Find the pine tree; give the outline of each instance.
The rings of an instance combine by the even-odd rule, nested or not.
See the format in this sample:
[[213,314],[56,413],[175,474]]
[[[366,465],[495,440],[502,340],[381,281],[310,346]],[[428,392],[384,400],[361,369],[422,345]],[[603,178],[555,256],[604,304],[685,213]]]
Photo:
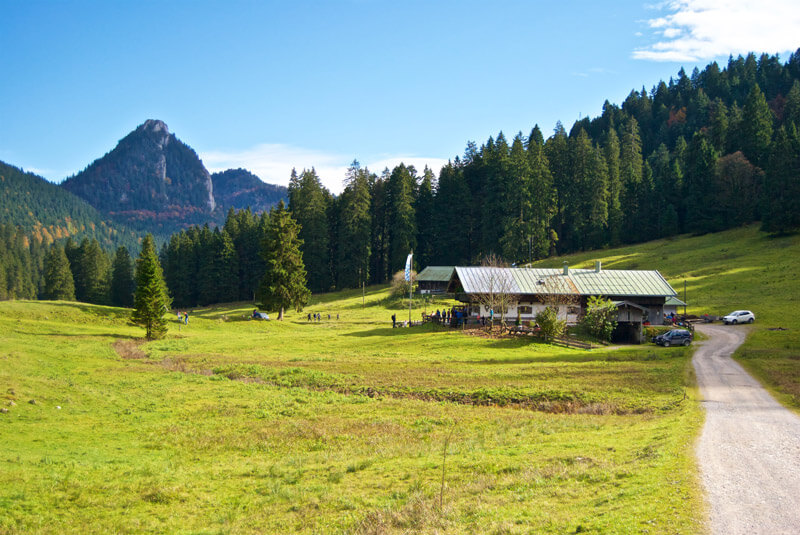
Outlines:
[[150,233],[143,240],[140,255],[136,262],[136,289],[134,295],[134,309],[131,315],[132,322],[145,328],[147,339],[155,339],[163,337],[167,331],[167,323],[164,316],[171,306],[171,300],[168,294],[161,267],[156,251],[153,237]]
[[425,266],[430,265],[434,257],[435,251],[434,246],[437,227],[434,223],[435,219],[434,204],[435,176],[433,172],[426,166],[423,173],[414,205],[417,233],[417,244],[416,255],[417,261],[420,266]]
[[302,241],[299,237],[299,226],[293,219],[281,200],[278,205],[270,211],[269,222],[265,236],[262,242],[262,255],[266,263],[266,270],[259,288],[258,296],[264,309],[270,310],[279,309],[278,320],[282,320],[285,308],[292,306],[299,313],[307,303],[311,294],[306,286],[306,273],[301,253]]
[[125,307],[130,307],[133,303],[134,282],[133,277],[132,261],[129,253],[126,247],[120,246],[116,251],[112,265],[111,286],[110,296],[111,302],[114,306]]
[[62,300],[71,301],[75,300],[74,284],[69,266],[69,262],[63,248],[56,244],[54,244],[45,258],[44,269],[44,287],[42,293],[42,298],[49,300]]

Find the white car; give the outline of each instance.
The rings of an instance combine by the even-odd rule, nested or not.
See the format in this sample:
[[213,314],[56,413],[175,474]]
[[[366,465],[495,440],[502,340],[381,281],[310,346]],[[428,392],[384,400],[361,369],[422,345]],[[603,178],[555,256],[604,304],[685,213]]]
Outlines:
[[727,325],[727,324],[748,323],[753,323],[755,319],[754,315],[751,311],[747,310],[737,310],[727,315],[722,318],[723,323]]

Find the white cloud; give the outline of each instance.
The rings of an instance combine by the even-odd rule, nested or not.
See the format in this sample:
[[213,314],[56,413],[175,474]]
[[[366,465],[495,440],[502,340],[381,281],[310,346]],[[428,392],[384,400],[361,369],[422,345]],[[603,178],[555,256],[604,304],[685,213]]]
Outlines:
[[[305,169],[315,169],[324,186],[334,193],[340,193],[343,189],[343,181],[347,170],[354,157],[280,144],[261,144],[251,148],[239,151],[207,151],[199,154],[206,167],[211,173],[233,168],[243,168],[253,173],[267,183],[288,185],[292,168],[297,169],[298,173]],[[380,155],[364,160],[359,159],[361,166],[379,174],[387,167],[391,169],[402,162],[408,165],[414,165],[420,175],[427,164],[438,176],[440,168],[447,163],[446,159],[431,157],[422,157],[411,155]]]
[[632,58],[659,61],[699,61],[718,57],[756,52],[778,53],[796,50],[800,45],[800,2],[793,0],[673,0],[651,7],[671,13],[665,16],[652,19],[645,22],[659,39],[654,44],[634,50]]

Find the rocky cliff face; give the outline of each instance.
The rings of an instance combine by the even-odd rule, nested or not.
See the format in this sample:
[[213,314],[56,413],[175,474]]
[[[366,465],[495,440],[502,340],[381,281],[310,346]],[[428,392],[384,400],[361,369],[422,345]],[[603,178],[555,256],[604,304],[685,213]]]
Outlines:
[[148,120],[119,142],[113,150],[91,164],[82,172],[64,181],[62,187],[83,198],[100,211],[120,220],[139,226],[146,222],[158,222],[161,230],[168,232],[189,224],[205,222],[211,220],[216,207],[211,177],[194,150],[170,133],[166,124],[158,120]]

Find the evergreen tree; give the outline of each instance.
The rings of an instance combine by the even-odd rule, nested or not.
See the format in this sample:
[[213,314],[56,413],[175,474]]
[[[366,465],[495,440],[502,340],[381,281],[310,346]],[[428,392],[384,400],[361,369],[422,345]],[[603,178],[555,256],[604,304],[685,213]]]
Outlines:
[[281,200],[278,205],[270,211],[269,223],[262,244],[262,255],[266,264],[266,270],[259,288],[258,296],[264,309],[270,310],[279,309],[278,320],[282,320],[285,308],[291,306],[299,313],[307,303],[311,294],[306,286],[306,272],[300,250],[303,241],[299,238],[299,226],[293,219]]
[[357,161],[354,161],[346,173],[345,188],[340,198],[340,205],[338,233],[339,238],[336,264],[339,270],[338,280],[341,287],[357,287],[369,280],[370,261],[372,234],[372,225],[370,189],[370,174],[367,168],[362,169]]
[[755,84],[750,92],[742,110],[742,123],[741,127],[742,145],[742,150],[749,161],[761,168],[765,168],[769,154],[769,147],[773,133],[773,115],[759,86]]
[[614,129],[611,129],[607,132],[603,146],[603,150],[606,161],[608,172],[608,196],[607,200],[608,216],[608,243],[613,246],[620,244],[622,231],[623,213],[620,199],[622,186],[620,171],[620,148],[619,139]]
[[528,139],[527,150],[530,175],[530,181],[528,193],[530,197],[530,215],[529,256],[538,259],[546,256],[555,244],[552,240],[550,225],[555,209],[555,192],[553,186],[553,181],[544,147],[544,140],[537,124],[533,129]]
[[426,166],[421,179],[414,205],[416,219],[417,239],[416,257],[418,265],[423,266],[430,265],[434,257],[435,251],[434,247],[436,230],[434,206],[435,174]]
[[400,269],[404,266],[407,255],[416,247],[416,220],[413,205],[413,197],[415,182],[413,167],[407,167],[401,163],[392,172],[387,183],[389,252],[389,269],[394,270]]
[[331,286],[328,210],[328,200],[330,196],[322,184],[313,167],[310,171],[304,170],[298,178],[293,170],[288,191],[289,201],[289,208],[293,216],[300,226],[300,238],[303,242],[303,260],[308,272],[308,285],[312,291],[321,292],[329,290]]
[[134,282],[133,275],[132,260],[126,247],[120,246],[116,251],[112,265],[111,285],[110,296],[112,305],[122,307],[129,307],[133,305],[133,300]]
[[800,81],[795,80],[791,88],[786,97],[786,101],[784,109],[784,124],[787,125],[787,129],[792,125],[800,129]]
[[472,197],[466,180],[461,168],[452,162],[448,162],[440,171],[438,186],[435,199],[435,216],[428,222],[428,226],[435,226],[437,243],[435,259],[431,261],[433,264],[450,265],[466,264],[471,260],[470,235],[471,228],[469,211],[464,208],[472,206]]
[[171,302],[163,276],[162,269],[156,251],[152,234],[147,234],[143,241],[140,255],[136,262],[136,270],[135,274],[136,288],[134,295],[134,309],[131,316],[132,322],[146,329],[146,338],[155,339],[163,337],[167,331],[167,325],[164,315],[170,308]]
[[63,249],[55,243],[50,249],[45,259],[44,268],[44,287],[42,293],[42,298],[49,300],[62,300],[71,301],[75,300],[74,284],[69,266],[69,262]]
[[620,166],[620,178],[622,186],[621,193],[621,203],[624,208],[622,238],[624,242],[631,242],[634,238],[635,230],[641,216],[640,209],[638,205],[638,192],[643,172],[642,146],[639,131],[638,123],[635,118],[630,118],[625,122],[621,143]]
[[782,127],[778,129],[771,150],[762,198],[762,229],[768,232],[781,233],[800,228],[800,136],[792,123],[789,129]]

